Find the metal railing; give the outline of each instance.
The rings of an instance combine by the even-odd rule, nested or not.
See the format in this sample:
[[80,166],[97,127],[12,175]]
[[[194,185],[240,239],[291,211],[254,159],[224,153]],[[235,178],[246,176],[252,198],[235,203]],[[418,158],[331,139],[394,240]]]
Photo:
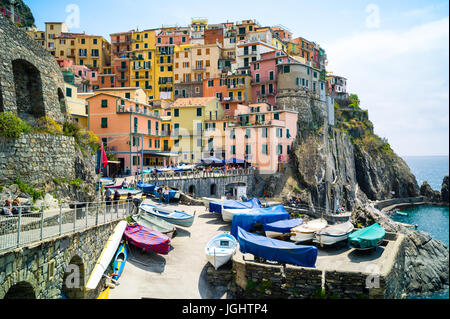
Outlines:
[[3,214],[3,209],[0,217],[0,252],[17,248],[70,233],[85,230],[91,227],[103,225],[124,218],[133,214],[135,207],[133,203],[125,200],[105,202],[65,203],[60,204],[56,207],[40,206],[22,206],[18,208],[16,214],[7,216]]
[[226,177],[239,176],[250,175],[254,173],[254,171],[251,167],[246,169],[232,169],[224,170],[220,169],[215,171],[185,171],[177,172],[173,171],[158,173],[149,173],[143,174],[143,178],[144,182],[157,181],[169,180],[176,179],[196,179],[216,177]]

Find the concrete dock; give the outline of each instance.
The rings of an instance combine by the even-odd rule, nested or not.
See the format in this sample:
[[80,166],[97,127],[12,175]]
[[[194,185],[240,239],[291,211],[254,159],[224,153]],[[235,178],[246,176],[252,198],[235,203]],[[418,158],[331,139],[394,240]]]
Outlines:
[[[207,212],[205,207],[177,205],[177,210],[183,210],[189,213],[196,213],[194,224],[188,228],[177,227],[178,234],[172,241],[172,249],[168,255],[164,256],[153,253],[145,253],[130,244],[128,259],[122,276],[119,280],[120,285],[110,291],[109,299],[216,299],[227,298],[226,291],[211,287],[206,280],[206,271],[207,261],[205,255],[206,244],[217,234],[230,231],[230,224],[223,222],[217,214]],[[144,202],[156,204],[150,199]]]

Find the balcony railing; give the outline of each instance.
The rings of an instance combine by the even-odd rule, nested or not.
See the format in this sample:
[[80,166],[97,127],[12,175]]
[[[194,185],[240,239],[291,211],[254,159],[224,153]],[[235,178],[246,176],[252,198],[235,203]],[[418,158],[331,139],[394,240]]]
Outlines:
[[121,77],[116,80],[119,81],[123,82],[124,81],[128,81],[128,77]]
[[116,70],[120,72],[127,71],[129,70],[129,66],[125,67],[119,66],[121,67],[116,67]]

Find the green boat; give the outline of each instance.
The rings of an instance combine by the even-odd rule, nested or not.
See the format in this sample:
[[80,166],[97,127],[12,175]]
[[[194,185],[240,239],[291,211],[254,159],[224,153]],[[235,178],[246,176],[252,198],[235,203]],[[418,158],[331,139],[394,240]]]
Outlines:
[[153,216],[145,213],[141,213],[133,216],[132,215],[132,219],[138,224],[149,229],[157,231],[166,235],[170,238],[173,238],[176,231],[176,227],[175,226],[156,216]]
[[377,223],[370,226],[356,231],[352,233],[349,237],[349,241],[350,247],[360,250],[365,250],[375,248],[379,246],[382,243],[386,233],[384,229]]

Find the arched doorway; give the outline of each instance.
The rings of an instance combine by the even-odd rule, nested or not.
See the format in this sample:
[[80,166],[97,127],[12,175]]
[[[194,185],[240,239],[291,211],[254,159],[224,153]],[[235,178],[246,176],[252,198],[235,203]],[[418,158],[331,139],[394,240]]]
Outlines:
[[210,189],[210,195],[213,196],[217,194],[217,185],[215,184],[211,184]]
[[84,299],[85,274],[85,269],[84,264],[82,260],[79,256],[74,256],[71,260],[68,265],[64,271],[62,291],[65,296],[69,299]]
[[57,92],[58,94],[58,100],[60,105],[60,109],[63,115],[65,116],[67,111],[66,106],[65,96],[62,89],[60,88],[59,87]]
[[27,282],[19,282],[19,283],[11,287],[8,291],[4,298],[5,299],[16,299],[25,300],[36,299],[36,296],[33,288],[31,284]]
[[193,185],[192,184],[189,188],[189,194],[195,195],[195,186]]
[[34,65],[23,59],[13,60],[12,62],[16,95],[17,113],[19,117],[26,119],[30,117],[30,115],[36,118],[45,116],[45,108],[43,96],[41,75],[38,69]]

